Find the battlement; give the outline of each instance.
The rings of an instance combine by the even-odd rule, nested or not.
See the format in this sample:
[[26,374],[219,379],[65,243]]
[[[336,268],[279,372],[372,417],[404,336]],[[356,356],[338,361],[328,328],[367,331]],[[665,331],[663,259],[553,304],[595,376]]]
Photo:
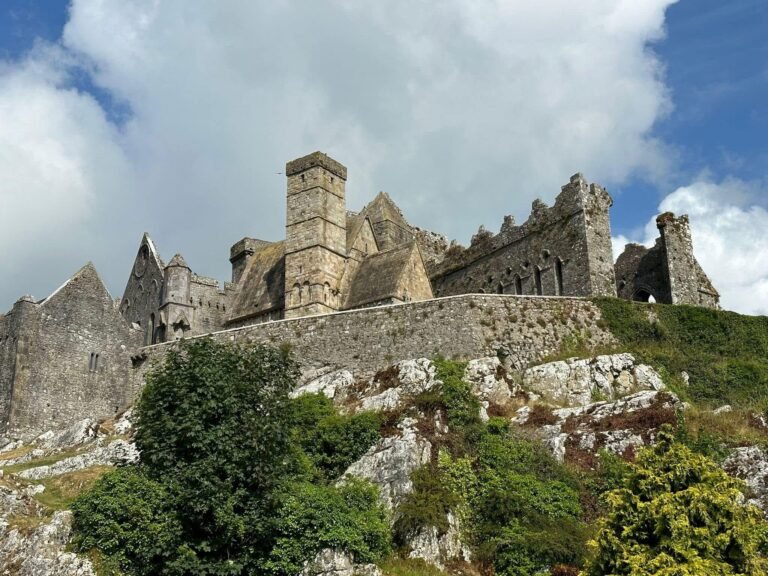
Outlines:
[[321,167],[342,179],[347,180],[347,168],[337,161],[320,151],[317,151],[306,156],[291,161],[286,164],[285,174],[289,177],[308,170],[314,167]]

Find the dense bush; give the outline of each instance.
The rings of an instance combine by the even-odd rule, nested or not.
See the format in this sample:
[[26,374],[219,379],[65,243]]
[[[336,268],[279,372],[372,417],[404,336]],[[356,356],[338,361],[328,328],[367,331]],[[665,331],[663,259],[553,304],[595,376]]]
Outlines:
[[102,476],[89,494],[75,501],[71,506],[77,523],[72,545],[81,550],[98,549],[123,571],[143,576],[151,576],[161,572],[163,566],[173,558],[178,547],[181,543],[181,527],[169,500],[169,495],[163,485],[148,478],[141,471],[131,467],[117,469]]
[[331,401],[322,394],[302,396],[294,400],[291,411],[294,429],[300,446],[327,480],[337,479],[350,464],[359,459],[378,438],[382,422],[380,416],[370,412],[342,415],[336,413]]
[[411,536],[426,527],[436,527],[439,533],[447,529],[447,515],[450,511],[459,519],[480,563],[492,568],[495,573],[507,576],[528,576],[556,564],[580,564],[587,539],[585,526],[582,522],[578,478],[564,466],[557,463],[541,444],[515,435],[504,420],[493,419],[486,425],[471,425],[473,443],[464,455],[452,455],[444,451],[439,456],[437,466],[429,465],[413,473],[414,491],[398,508],[398,526],[401,535]]
[[[367,414],[339,417],[328,400],[317,398],[291,400],[288,395],[296,380],[297,365],[285,352],[266,347],[217,344],[208,338],[183,343],[169,352],[164,362],[151,370],[137,408],[138,424],[136,443],[142,454],[141,467],[112,472],[74,504],[76,541],[79,551],[97,550],[129,574],[194,575],[295,574],[296,568],[328,542],[368,560],[387,551],[386,515],[372,486],[357,482],[337,489],[328,483],[377,439],[378,419]],[[301,545],[291,549],[286,538]]]
[[634,575],[663,576],[674,574],[683,576],[729,574],[762,575],[768,570],[768,561],[764,555],[767,531],[761,512],[753,507],[744,505],[740,482],[729,477],[712,461],[675,442],[669,429],[660,432],[656,446],[641,451],[622,487],[609,493],[606,497],[609,509],[607,516],[600,524],[593,546],[595,553],[587,571],[590,576],[617,575]]

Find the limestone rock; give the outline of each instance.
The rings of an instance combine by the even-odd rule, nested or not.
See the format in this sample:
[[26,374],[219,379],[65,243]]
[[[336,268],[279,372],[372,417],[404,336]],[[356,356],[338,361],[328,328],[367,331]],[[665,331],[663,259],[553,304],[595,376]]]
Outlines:
[[[675,418],[675,412],[682,405],[677,396],[667,391],[642,391],[612,402],[596,402],[585,406],[552,410],[550,423],[536,427],[536,433],[557,460],[562,461],[570,454],[594,455],[602,448],[618,454],[636,450],[653,441],[658,426],[665,422],[672,422]],[[527,406],[518,410],[512,421],[520,425],[528,425],[533,410]]]
[[745,481],[750,489],[754,496],[749,502],[761,508],[768,517],[768,454],[757,446],[736,448],[723,464],[723,468],[731,475]]
[[395,364],[394,368],[397,374],[397,385],[389,387],[376,395],[362,397],[361,409],[375,411],[392,410],[402,405],[405,401],[431,389],[440,382],[435,378],[436,368],[432,362],[425,358],[408,360]]
[[349,388],[354,384],[354,376],[347,370],[340,370],[334,372],[328,373],[311,380],[305,384],[297,388],[291,392],[291,397],[295,398],[304,394],[314,394],[321,393],[332,400],[336,396],[337,392]]
[[33,442],[35,445],[44,450],[50,451],[68,448],[86,443],[95,439],[98,431],[98,425],[92,418],[87,418],[77,422],[71,426],[58,432],[49,431],[37,437]]
[[123,440],[116,440],[104,446],[100,446],[91,451],[61,460],[53,464],[35,467],[19,472],[17,476],[30,480],[37,480],[72,472],[100,465],[114,465],[138,462],[139,453],[134,444]]
[[389,510],[393,510],[413,488],[411,477],[412,472],[430,461],[431,455],[431,443],[420,435],[412,419],[406,419],[399,426],[399,432],[396,436],[382,438],[357,461],[348,467],[343,476],[351,476],[369,480],[378,485],[380,489],[380,497],[383,503]]
[[115,433],[121,435],[125,435],[131,432],[133,428],[133,409],[129,409],[125,411],[115,423],[114,426]]
[[483,402],[491,404],[506,404],[511,398],[513,394],[507,381],[502,375],[503,371],[501,363],[498,357],[488,357],[469,361],[464,373],[464,380],[472,385],[472,392]]
[[614,399],[639,390],[663,390],[664,385],[660,377],[653,368],[645,365],[636,365],[634,357],[626,352],[621,354],[606,355],[585,359],[573,358],[563,361],[557,361],[529,368],[523,372],[523,387],[526,391],[539,394],[548,401],[561,405],[582,406],[590,404],[596,396]]
[[421,559],[443,570],[449,561],[458,559],[469,562],[471,558],[471,554],[468,548],[462,543],[460,525],[457,517],[449,512],[448,517],[448,530],[443,534],[439,534],[437,528],[431,527],[423,529],[413,538],[408,543],[411,550],[409,554],[409,558]]
[[43,524],[27,535],[21,533],[17,530],[0,529],[0,569],[3,574],[13,574],[17,576],[95,576],[95,572],[89,560],[79,557],[73,553],[64,551],[71,533],[71,513],[67,511],[55,512],[50,522]]
[[381,571],[374,564],[358,565],[354,564],[353,560],[350,555],[341,551],[330,549],[324,549],[318,553],[312,561],[306,562],[299,576],[381,576]]

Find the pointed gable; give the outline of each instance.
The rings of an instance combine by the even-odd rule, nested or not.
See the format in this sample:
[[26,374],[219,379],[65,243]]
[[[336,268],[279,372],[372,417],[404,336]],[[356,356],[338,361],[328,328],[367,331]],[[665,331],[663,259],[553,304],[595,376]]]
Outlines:
[[383,251],[399,246],[411,241],[414,236],[413,230],[403,216],[402,212],[392,200],[386,192],[379,192],[372,202],[367,205],[360,214],[370,220],[379,249]]
[[91,262],[89,262],[39,304],[43,306],[52,306],[64,301],[71,302],[75,300],[85,300],[114,309],[114,300]]
[[236,294],[234,298],[229,323],[235,323],[268,313],[280,312],[284,309],[285,271],[285,242],[281,241],[265,246],[253,254],[249,260],[239,282],[236,287]]
[[[120,303],[120,312],[129,323],[137,324],[151,331],[150,326],[154,324],[153,317],[157,316],[161,303],[165,265],[159,254],[157,248],[148,233],[144,233],[136,254]],[[146,338],[146,343],[151,343],[153,334],[147,333]]]
[[381,303],[402,302],[428,299],[433,297],[430,284],[418,246],[413,242],[371,256],[362,261],[351,283],[345,308],[349,309]]

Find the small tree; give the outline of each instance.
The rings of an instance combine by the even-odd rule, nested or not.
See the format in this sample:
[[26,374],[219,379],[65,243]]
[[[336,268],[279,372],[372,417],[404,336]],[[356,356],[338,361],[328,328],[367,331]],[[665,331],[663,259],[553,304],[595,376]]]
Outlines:
[[590,576],[620,575],[637,576],[763,575],[768,568],[764,552],[766,540],[766,525],[760,512],[754,507],[745,505],[741,482],[729,477],[712,461],[675,442],[670,428],[666,425],[659,434],[657,445],[642,451],[633,465],[623,487],[606,494],[608,514],[600,523],[596,537],[591,543],[593,557],[586,572]]

